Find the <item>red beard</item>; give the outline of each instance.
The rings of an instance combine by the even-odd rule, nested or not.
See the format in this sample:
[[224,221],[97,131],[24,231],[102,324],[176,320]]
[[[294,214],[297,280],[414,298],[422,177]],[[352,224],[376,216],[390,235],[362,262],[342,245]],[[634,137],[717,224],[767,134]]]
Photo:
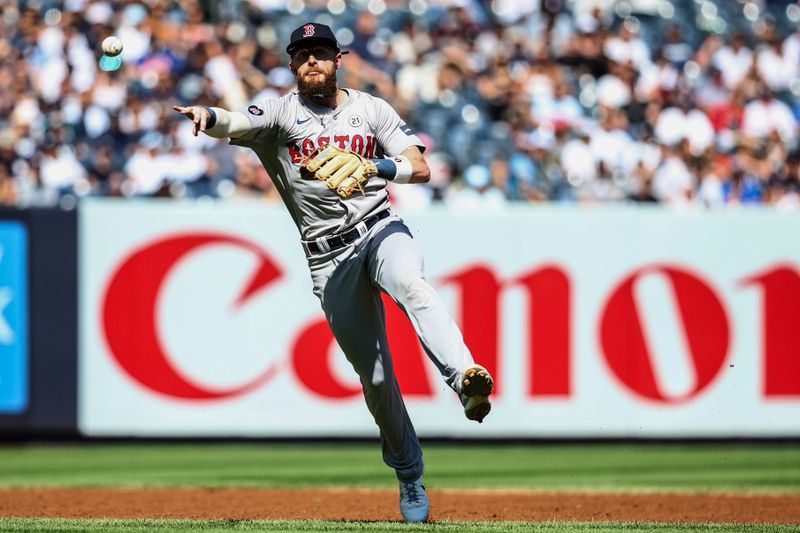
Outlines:
[[297,80],[298,92],[304,97],[317,99],[322,98],[329,98],[337,94],[337,80],[335,75],[329,75],[323,72],[321,76],[315,76],[310,80],[303,76],[298,76]]

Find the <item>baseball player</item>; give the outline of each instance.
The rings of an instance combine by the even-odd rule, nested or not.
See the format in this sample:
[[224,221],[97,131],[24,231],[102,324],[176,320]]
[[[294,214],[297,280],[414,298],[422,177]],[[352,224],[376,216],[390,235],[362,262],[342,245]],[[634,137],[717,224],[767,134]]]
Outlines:
[[400,509],[406,522],[424,522],[429,518],[429,500],[422,483],[423,459],[419,442],[408,415],[395,377],[385,329],[385,317],[380,292],[386,292],[408,315],[426,351],[444,379],[460,398],[467,418],[481,422],[491,409],[489,398],[494,383],[486,369],[475,363],[459,330],[439,296],[424,279],[422,254],[402,220],[390,210],[386,183],[426,183],[430,172],[421,152],[426,147],[385,101],[357,90],[339,88],[336,70],[342,66],[343,53],[329,26],[310,22],[293,31],[287,51],[291,58],[289,66],[296,77],[297,91],[253,105],[242,111],[229,111],[216,107],[194,106],[173,108],[194,122],[194,136],[201,132],[216,138],[229,138],[231,144],[250,147],[266,168],[299,230],[316,294],[338,344],[360,377],[367,405],[380,431],[384,462],[395,470],[400,484]]

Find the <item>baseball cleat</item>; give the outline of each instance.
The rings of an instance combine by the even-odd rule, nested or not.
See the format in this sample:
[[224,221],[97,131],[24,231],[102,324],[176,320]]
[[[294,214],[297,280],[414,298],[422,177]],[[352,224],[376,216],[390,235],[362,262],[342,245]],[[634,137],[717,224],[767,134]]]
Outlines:
[[430,502],[421,478],[411,482],[400,482],[400,510],[405,522],[414,523],[427,522],[430,514]]
[[462,385],[460,398],[467,418],[482,423],[483,419],[488,415],[491,409],[491,403],[488,397],[491,393],[493,389],[493,379],[487,370],[483,367],[479,365],[473,365],[465,370],[462,376]]

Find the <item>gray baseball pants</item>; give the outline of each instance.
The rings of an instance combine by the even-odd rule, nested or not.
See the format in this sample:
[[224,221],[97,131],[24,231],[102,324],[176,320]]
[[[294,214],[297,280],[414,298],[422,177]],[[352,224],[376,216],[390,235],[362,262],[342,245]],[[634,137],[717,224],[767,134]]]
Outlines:
[[395,470],[399,481],[413,481],[422,476],[424,467],[421,448],[401,395],[394,371],[386,333],[385,315],[380,292],[385,291],[407,314],[426,352],[449,386],[460,393],[460,373],[474,362],[461,333],[438,294],[424,279],[422,254],[408,229],[397,216],[393,215],[378,223],[355,243],[334,251],[308,257],[315,293],[320,299],[323,310],[338,344],[359,376],[367,406],[379,428],[384,462]]

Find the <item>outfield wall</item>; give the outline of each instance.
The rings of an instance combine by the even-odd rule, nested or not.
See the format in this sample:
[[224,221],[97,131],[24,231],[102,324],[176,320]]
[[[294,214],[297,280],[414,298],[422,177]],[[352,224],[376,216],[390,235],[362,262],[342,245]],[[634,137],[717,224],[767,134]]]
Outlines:
[[[494,412],[482,426],[465,420],[455,396],[446,389],[420,347],[407,320],[391,303],[388,312],[390,340],[400,381],[414,422],[421,436],[614,438],[625,437],[800,437],[800,247],[796,244],[800,217],[763,210],[687,213],[645,208],[571,208],[544,206],[483,213],[436,210],[402,213],[426,257],[426,273],[458,321],[476,358],[491,369],[498,381]],[[199,203],[91,201],[80,208],[80,334],[78,426],[86,436],[346,437],[378,434],[363,404],[357,379],[334,342],[317,303],[294,226],[284,210],[255,203]]]
[[[388,329],[398,375],[414,422],[422,436],[500,438],[695,438],[800,437],[800,250],[796,244],[798,216],[769,210],[681,213],[664,209],[537,206],[490,213],[432,210],[402,213],[426,257],[426,272],[461,327],[472,351],[498,378],[494,412],[482,426],[465,420],[455,396],[445,388],[422,350],[406,317],[387,300]],[[290,218],[282,208],[247,202],[225,203],[96,200],[82,203],[78,210],[36,209],[0,211],[0,435],[116,437],[358,437],[378,435],[362,401],[358,382],[324,322]]]

